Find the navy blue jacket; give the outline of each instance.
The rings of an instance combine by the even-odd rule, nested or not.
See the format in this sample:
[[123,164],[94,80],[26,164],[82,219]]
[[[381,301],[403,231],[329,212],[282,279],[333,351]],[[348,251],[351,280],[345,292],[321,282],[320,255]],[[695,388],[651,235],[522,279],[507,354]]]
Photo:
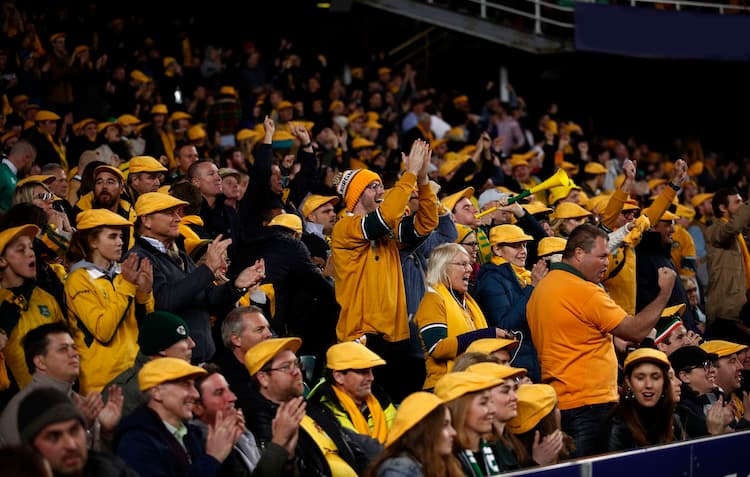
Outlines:
[[113,448],[118,456],[142,477],[211,477],[218,473],[221,463],[213,457],[206,454],[201,429],[187,423],[188,432],[183,439],[187,452],[167,429],[158,414],[146,405],[142,405],[121,422],[116,431]]
[[477,286],[474,296],[486,318],[488,325],[522,333],[520,337],[521,343],[516,356],[512,362],[513,367],[527,368],[527,374],[533,382],[541,382],[541,371],[536,350],[531,338],[531,334],[526,317],[526,306],[534,288],[530,285],[522,287],[510,263],[505,263],[499,266],[492,263],[486,263],[481,266],[477,275]]

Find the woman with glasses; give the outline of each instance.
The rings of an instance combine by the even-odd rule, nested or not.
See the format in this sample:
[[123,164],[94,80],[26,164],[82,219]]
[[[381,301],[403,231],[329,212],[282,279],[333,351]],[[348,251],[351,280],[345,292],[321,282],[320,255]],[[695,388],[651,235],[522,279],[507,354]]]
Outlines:
[[478,262],[479,245],[475,231],[471,227],[461,224],[455,223],[455,227],[457,232],[457,237],[455,242],[463,247],[469,255],[472,266],[472,272],[469,283],[469,289],[470,293],[474,293],[476,286],[476,275],[478,272],[480,266]]
[[74,235],[69,255],[73,263],[65,283],[65,290],[70,322],[79,332],[74,335],[81,357],[80,389],[83,395],[91,391],[101,391],[105,385],[120,373],[133,365],[138,349],[138,323],[149,313],[154,310],[154,300],[152,292],[153,278],[152,266],[148,259],[140,259],[134,253],[120,263],[124,245],[123,234],[128,234],[132,224],[118,214],[105,209],[89,209],[77,214],[77,231]]
[[546,275],[548,270],[545,261],[539,260],[530,271],[524,268],[527,256],[527,242],[534,238],[515,225],[505,224],[493,227],[490,231],[490,240],[493,255],[490,262],[482,265],[478,274],[476,294],[478,303],[490,325],[511,330],[520,343],[512,363],[517,367],[522,367],[528,370],[528,377],[534,382],[540,382],[541,372],[536,350],[531,339],[529,327],[526,318],[526,306],[533,290],[539,281]]
[[567,238],[572,231],[578,226],[588,221],[592,214],[582,207],[575,203],[569,202],[563,202],[556,206],[555,210],[550,216],[550,226],[557,237]]
[[71,237],[73,230],[66,214],[53,208],[53,204],[55,197],[44,181],[45,176],[38,176],[32,180],[21,180],[14,191],[12,205],[24,203],[30,203],[42,209],[48,217],[48,231],[42,231],[46,234],[51,232],[53,236],[63,240],[67,244]]
[[681,382],[681,391],[680,400],[676,408],[676,412],[679,417],[687,439],[722,434],[729,431],[728,425],[732,419],[732,413],[731,406],[724,406],[723,397],[718,393],[715,381],[716,369],[713,363],[718,359],[718,355],[707,352],[698,346],[686,346],[676,350],[668,356],[675,373]]
[[472,263],[469,255],[461,245],[454,243],[446,243],[435,248],[430,256],[426,278],[428,289],[414,317],[425,354],[427,374],[423,388],[428,390],[433,388],[437,380],[451,369],[455,358],[466,350],[473,341],[483,338],[509,338],[509,334],[500,328],[488,327],[485,317],[480,308],[468,292],[469,280],[472,270]]
[[601,428],[601,437],[598,441],[602,452],[628,450],[647,446],[672,442],[674,438],[674,395],[669,377],[670,361],[663,352],[652,348],[639,348],[629,353],[624,362],[624,378],[627,390],[618,403],[607,416]]

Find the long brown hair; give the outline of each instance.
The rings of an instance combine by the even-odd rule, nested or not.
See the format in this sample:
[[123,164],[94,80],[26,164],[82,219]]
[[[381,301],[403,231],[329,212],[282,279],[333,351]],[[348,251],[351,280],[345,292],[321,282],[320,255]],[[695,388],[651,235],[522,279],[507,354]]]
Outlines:
[[[663,381],[662,395],[653,409],[654,413],[649,422],[644,423],[639,412],[643,408],[632,395],[632,391],[627,391],[625,396],[621,398],[619,402],[611,412],[621,415],[631,434],[634,442],[640,446],[642,446],[673,442],[673,415],[675,406],[671,389],[671,383],[668,373],[669,367],[663,363],[655,361],[639,361],[627,367],[624,372],[626,379],[630,378],[635,368],[644,363],[653,363],[661,370]],[[647,426],[655,431],[657,436],[657,442],[649,442]]]
[[403,454],[407,454],[422,465],[422,475],[429,476],[463,477],[463,473],[459,463],[453,453],[445,456],[437,454],[435,444],[436,438],[443,429],[445,419],[446,405],[440,405],[384,450],[368,467],[364,477],[375,477],[380,466],[387,460]]
[[[539,432],[539,441],[548,435],[559,429],[553,407],[553,411],[544,416],[535,426],[526,432],[514,436],[518,442],[522,444],[522,450],[516,454],[519,464],[523,467],[528,467],[532,465],[531,461],[533,445],[535,437],[535,432]],[[567,434],[563,432],[563,445],[558,455],[560,461],[568,459],[575,448],[574,440]]]

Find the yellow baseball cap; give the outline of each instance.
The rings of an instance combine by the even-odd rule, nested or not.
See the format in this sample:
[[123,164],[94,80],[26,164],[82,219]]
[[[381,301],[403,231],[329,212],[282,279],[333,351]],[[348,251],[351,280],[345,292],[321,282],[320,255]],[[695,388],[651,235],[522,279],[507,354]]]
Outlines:
[[236,136],[236,140],[238,141],[242,141],[248,139],[255,139],[259,137],[260,133],[254,130],[249,129],[245,128],[237,132]]
[[447,373],[438,380],[434,389],[434,393],[440,398],[446,402],[451,401],[469,393],[477,392],[497,386],[503,383],[501,379],[467,371]]
[[566,238],[556,237],[544,237],[539,241],[537,253],[539,258],[544,257],[548,255],[564,252],[567,242]]
[[418,391],[411,394],[403,399],[397,410],[385,442],[386,447],[391,445],[433,411],[445,402],[434,394],[422,391]]
[[0,232],[0,254],[2,254],[9,243],[21,236],[27,236],[32,239],[40,232],[40,228],[32,224],[28,224],[15,227],[9,228]]
[[563,202],[556,206],[554,212],[549,216],[553,219],[560,219],[583,218],[591,216],[591,212],[590,212],[579,205],[571,202]]
[[533,240],[533,237],[527,234],[519,226],[508,224],[504,224],[493,227],[490,231],[489,241],[491,245],[504,244],[510,244],[529,241]]
[[660,218],[659,220],[662,221],[671,221],[679,219],[679,218],[680,217],[673,213],[668,210],[666,210]]
[[151,156],[135,156],[129,160],[129,174],[144,172],[167,172],[168,169],[161,164],[158,160]]
[[188,202],[176,198],[168,194],[157,192],[148,192],[139,196],[135,205],[135,212],[138,217],[165,210],[180,206],[188,205]]
[[54,121],[62,119],[58,114],[48,110],[41,110],[37,112],[35,117],[35,121],[43,121],[52,120]]
[[474,341],[467,347],[466,352],[478,352],[488,354],[504,349],[509,351],[513,350],[519,346],[519,341],[514,339],[496,338],[483,338]]
[[660,363],[668,366],[672,366],[666,354],[659,350],[652,348],[645,347],[643,348],[639,348],[631,352],[626,357],[623,366],[626,370],[631,365],[644,361]]
[[375,143],[371,141],[364,138],[358,137],[359,138],[355,138],[352,142],[352,148],[355,149],[367,148],[371,148],[375,146]]
[[714,197],[715,193],[702,193],[695,195],[691,200],[691,204],[693,207],[697,207],[707,200],[711,200]]
[[513,378],[523,377],[527,371],[525,368],[518,368],[491,362],[483,362],[470,365],[466,369],[467,372],[478,374],[484,376],[503,380]]
[[123,114],[116,119],[116,122],[122,125],[135,125],[140,124],[141,121],[136,116],[129,114]]
[[205,369],[192,365],[188,362],[180,358],[164,357],[160,357],[152,360],[146,363],[141,369],[138,374],[139,391],[144,391],[162,383],[183,379],[196,377],[208,373]]
[[521,204],[521,207],[526,210],[529,214],[533,215],[543,213],[551,213],[552,209],[543,203],[539,201],[533,201],[527,204]]
[[467,187],[467,188],[445,197],[440,200],[441,204],[448,210],[452,212],[456,205],[459,200],[463,198],[471,199],[473,196],[475,191],[473,187]]
[[517,393],[518,398],[517,405],[517,415],[506,424],[509,430],[514,434],[522,434],[532,429],[546,416],[553,410],[557,402],[557,396],[553,387],[547,384],[526,384],[519,386]]
[[133,224],[118,214],[107,209],[97,208],[95,209],[88,209],[81,212],[76,216],[76,228],[79,230],[86,230],[101,226],[118,227],[131,227]]
[[601,164],[597,162],[588,162],[584,168],[584,173],[593,175],[606,174],[608,169]]
[[749,346],[723,340],[708,340],[699,345],[701,349],[702,349],[708,353],[715,353],[719,358],[728,356],[748,348]]
[[303,217],[306,217],[324,204],[331,203],[335,206],[340,201],[339,197],[335,196],[324,196],[322,195],[310,194],[304,201],[301,208],[301,213]]
[[326,368],[336,371],[352,369],[358,370],[363,369],[368,369],[377,366],[385,365],[386,361],[362,344],[351,341],[333,344],[326,352]]
[[683,303],[681,304],[672,306],[664,308],[660,316],[662,317],[677,316],[681,316],[687,306]]
[[291,338],[272,338],[261,342],[255,345],[248,350],[245,355],[245,365],[250,375],[253,376],[262,369],[264,365],[273,359],[280,352],[286,350],[290,350],[295,353],[298,351],[302,343],[300,338],[293,337]]
[[18,188],[29,182],[36,182],[46,184],[48,184],[55,181],[55,175],[32,175],[24,178],[18,181],[15,188]]
[[303,233],[302,222],[299,216],[295,214],[287,213],[283,213],[278,215],[277,215],[269,222],[268,226],[279,226],[284,227],[293,231],[301,234]]
[[150,113],[151,115],[158,114],[164,114],[164,115],[168,114],[168,109],[166,105],[164,104],[156,104],[151,108]]
[[118,168],[111,165],[100,165],[95,168],[94,173],[95,178],[100,172],[105,171],[109,172],[119,178],[120,182],[124,184],[124,176],[122,172]]

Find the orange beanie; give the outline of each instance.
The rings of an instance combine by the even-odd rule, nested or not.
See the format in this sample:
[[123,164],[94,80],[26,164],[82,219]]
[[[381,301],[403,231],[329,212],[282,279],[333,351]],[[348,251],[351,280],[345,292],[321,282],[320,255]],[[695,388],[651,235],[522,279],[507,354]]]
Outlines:
[[337,191],[344,199],[348,211],[353,211],[365,189],[368,185],[376,181],[382,182],[379,175],[367,169],[346,170],[342,175],[337,187]]

